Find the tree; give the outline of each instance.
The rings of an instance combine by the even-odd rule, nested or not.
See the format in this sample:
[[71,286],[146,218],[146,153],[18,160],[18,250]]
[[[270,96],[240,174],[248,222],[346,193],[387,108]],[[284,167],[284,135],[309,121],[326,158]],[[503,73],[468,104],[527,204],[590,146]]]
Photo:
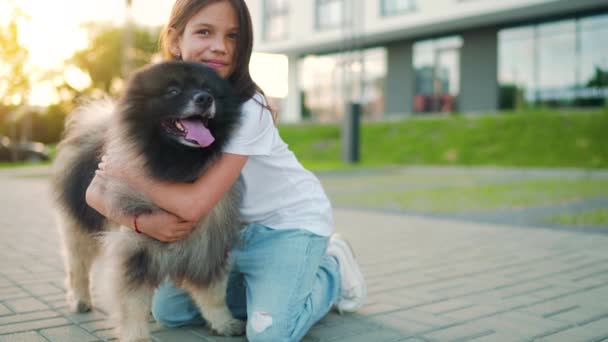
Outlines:
[[28,56],[28,50],[18,42],[18,22],[28,19],[27,15],[20,9],[11,2],[12,8],[8,24],[0,29],[0,103],[5,105],[18,106],[24,103],[28,96],[30,85],[29,78],[25,70]]
[[587,82],[587,87],[597,87],[599,88],[608,86],[608,70],[604,70],[597,66],[595,68],[595,73],[593,77]]
[[159,29],[150,30],[140,27],[134,27],[134,46],[127,52],[124,43],[125,28],[105,25],[101,24],[90,23],[86,25],[91,38],[89,46],[85,49],[75,53],[69,62],[73,64],[85,72],[88,73],[91,79],[91,88],[95,89],[99,89],[108,94],[112,93],[114,83],[123,78],[122,72],[123,58],[126,55],[129,60],[129,64],[134,67],[138,67],[149,63],[153,55],[157,50],[157,40]]

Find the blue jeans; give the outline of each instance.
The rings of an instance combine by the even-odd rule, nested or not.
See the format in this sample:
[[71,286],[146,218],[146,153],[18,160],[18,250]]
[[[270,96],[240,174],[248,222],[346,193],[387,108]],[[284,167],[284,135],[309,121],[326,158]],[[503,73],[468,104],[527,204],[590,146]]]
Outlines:
[[[226,300],[229,308],[236,318],[247,320],[247,338],[251,341],[300,341],[313,325],[327,314],[339,294],[340,280],[338,265],[335,259],[325,254],[328,238],[299,229],[287,230],[276,230],[257,224],[251,224],[242,233],[242,242],[232,252],[233,268],[229,276]],[[172,282],[166,281],[156,292],[153,299],[152,312],[157,321],[171,327],[204,323],[197,306],[186,292],[174,286]]]

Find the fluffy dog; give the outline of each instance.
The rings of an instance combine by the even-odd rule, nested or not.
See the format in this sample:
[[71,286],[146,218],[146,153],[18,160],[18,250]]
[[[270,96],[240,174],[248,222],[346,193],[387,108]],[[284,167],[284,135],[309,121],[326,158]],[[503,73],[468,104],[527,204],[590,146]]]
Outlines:
[[[238,239],[240,191],[238,182],[184,240],[172,243],[164,243],[125,227],[117,227],[86,204],[85,195],[103,153],[108,150],[128,156],[131,166],[146,171],[149,176],[165,181],[192,182],[217,158],[239,121],[241,101],[233,94],[231,87],[212,70],[198,63],[178,62],[164,62],[145,67],[135,72],[128,82],[121,98],[116,102],[94,102],[81,108],[70,116],[54,165],[53,187],[57,200],[57,209],[67,273],[68,305],[75,312],[88,312],[92,306],[89,285],[90,267],[103,246],[108,259],[110,293],[115,301],[112,310],[117,310],[120,338],[124,341],[139,341],[148,339],[147,323],[153,291],[166,277],[189,292],[212,330],[222,335],[236,335],[244,333],[244,322],[233,318],[225,303],[226,284],[229,267],[228,253]],[[105,181],[107,207],[131,215],[154,212],[161,209],[123,182],[108,177]]]

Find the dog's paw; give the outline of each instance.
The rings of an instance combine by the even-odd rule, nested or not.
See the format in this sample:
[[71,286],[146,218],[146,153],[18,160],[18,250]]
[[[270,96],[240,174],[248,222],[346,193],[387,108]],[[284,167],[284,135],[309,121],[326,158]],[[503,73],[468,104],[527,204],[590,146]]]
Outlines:
[[81,299],[77,299],[72,296],[73,295],[68,295],[67,301],[70,311],[74,313],[86,313],[91,311],[92,310],[92,306],[90,302],[91,301],[86,301]]
[[246,322],[235,318],[232,318],[220,324],[215,324],[211,326],[213,333],[223,336],[241,336],[245,334]]
[[79,301],[79,303],[78,301],[75,308],[75,312],[80,313],[85,313],[90,312],[92,308],[90,304]]

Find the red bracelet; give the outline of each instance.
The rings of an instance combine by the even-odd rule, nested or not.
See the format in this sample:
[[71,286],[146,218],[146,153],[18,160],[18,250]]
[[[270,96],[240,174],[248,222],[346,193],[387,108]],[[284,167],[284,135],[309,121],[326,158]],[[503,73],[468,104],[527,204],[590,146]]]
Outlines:
[[138,213],[137,215],[134,215],[133,224],[134,222],[134,230],[139,234],[143,233],[139,230],[137,222],[137,218],[139,217]]

